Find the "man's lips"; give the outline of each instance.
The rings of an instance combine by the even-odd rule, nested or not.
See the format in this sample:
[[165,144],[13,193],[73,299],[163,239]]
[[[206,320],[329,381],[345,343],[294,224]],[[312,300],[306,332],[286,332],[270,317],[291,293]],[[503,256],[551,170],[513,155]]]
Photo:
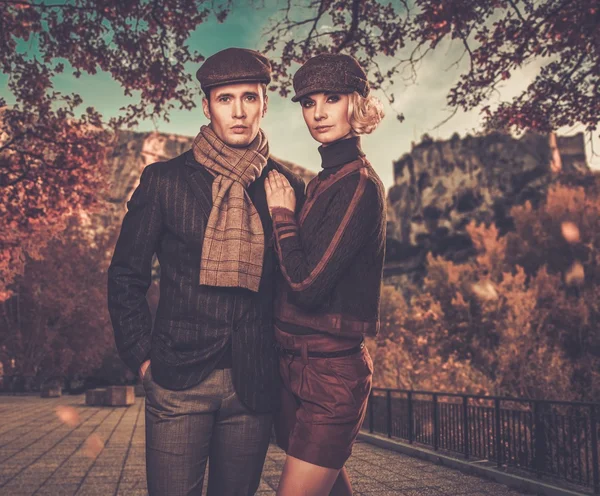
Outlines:
[[247,126],[239,125],[235,126],[234,126],[230,129],[238,130],[242,130],[247,129]]

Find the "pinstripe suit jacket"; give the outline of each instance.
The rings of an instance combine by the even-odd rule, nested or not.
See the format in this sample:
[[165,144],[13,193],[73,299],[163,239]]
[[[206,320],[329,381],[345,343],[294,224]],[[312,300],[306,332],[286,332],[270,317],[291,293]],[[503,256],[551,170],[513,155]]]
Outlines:
[[[136,374],[142,362],[150,357],[153,380],[165,388],[180,390],[193,386],[208,376],[231,343],[234,386],[241,400],[252,410],[262,412],[272,411],[278,407],[279,374],[277,357],[274,350],[273,323],[274,282],[277,265],[272,243],[272,228],[264,190],[264,178],[274,168],[286,176],[296,191],[299,209],[304,195],[304,181],[270,158],[261,176],[247,189],[261,217],[265,231],[266,244],[263,274],[259,291],[255,293],[243,288],[222,288],[199,285],[199,271],[204,232],[212,205],[212,176],[189,151],[169,161],[151,164],[144,169],[138,186],[131,197],[108,272],[108,305],[118,351],[125,364]],[[154,325],[145,296],[151,282],[151,262],[155,252],[160,264],[160,297]]]

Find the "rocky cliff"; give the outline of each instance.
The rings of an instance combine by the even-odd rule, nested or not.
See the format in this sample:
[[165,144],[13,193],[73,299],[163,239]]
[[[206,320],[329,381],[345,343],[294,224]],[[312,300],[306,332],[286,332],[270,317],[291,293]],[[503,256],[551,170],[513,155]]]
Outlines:
[[190,148],[193,138],[171,134],[155,133],[142,133],[127,131],[121,131],[116,135],[114,145],[109,154],[108,160],[111,165],[110,169],[112,172],[110,201],[117,204],[123,204],[128,200],[138,183],[142,170],[151,163],[168,160],[177,156]]
[[[142,170],[148,165],[153,162],[169,160],[190,149],[194,138],[172,134],[156,133],[143,133],[127,131],[122,131],[117,134],[108,159],[111,165],[112,176],[111,181],[112,186],[109,201],[114,204],[123,205],[128,200],[138,183]],[[315,174],[291,162],[274,157],[273,158],[299,175],[308,183]]]
[[534,205],[544,198],[548,186],[555,178],[558,171],[577,174],[589,174],[589,167],[586,162],[583,134],[567,138],[528,133],[518,140],[506,134],[495,133],[483,136],[468,136],[462,139],[456,133],[450,140],[436,141],[426,137],[393,164],[395,181],[388,194],[387,254],[385,274],[387,281],[399,285],[407,278],[414,281],[422,275],[425,257],[430,252],[460,262],[473,255],[472,243],[464,227],[472,220],[486,223],[495,222],[502,233],[512,228],[510,210],[513,205],[531,201]]

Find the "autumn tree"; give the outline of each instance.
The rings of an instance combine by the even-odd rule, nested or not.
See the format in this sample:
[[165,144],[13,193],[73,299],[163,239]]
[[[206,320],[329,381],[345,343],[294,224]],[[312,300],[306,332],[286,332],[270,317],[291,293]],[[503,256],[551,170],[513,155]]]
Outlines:
[[443,328],[444,320],[440,318],[441,312],[438,304],[431,295],[421,295],[418,308],[409,306],[400,292],[391,286],[383,285],[381,297],[381,328],[377,337],[365,339],[374,363],[373,383],[375,387],[420,390],[448,391],[454,393],[487,394],[493,392],[493,382],[485,371],[474,366],[469,359],[464,357],[460,348],[449,350],[444,338],[448,336],[448,330]]
[[513,207],[511,214],[515,222],[515,231],[501,237],[495,226],[470,224],[467,229],[477,252],[475,259],[459,264],[429,254],[427,261],[427,273],[422,287],[414,289],[410,302],[405,302],[400,294],[389,288],[382,293],[382,333],[368,345],[378,362],[374,380],[378,386],[506,395],[533,398],[598,401],[600,397],[600,336],[597,331],[600,317],[600,197],[597,192],[600,180],[591,174],[585,178],[591,186],[587,188],[557,183],[550,188],[546,200],[536,209],[529,204]]
[[[0,96],[0,272],[0,300],[10,296],[9,286],[15,275],[23,272],[25,257],[39,258],[42,246],[64,227],[64,219],[81,209],[91,210],[102,195],[105,150],[115,129],[134,126],[142,119],[157,117],[168,118],[169,111],[175,107],[191,109],[197,90],[185,65],[189,62],[199,64],[204,56],[190,50],[186,43],[190,34],[213,12],[222,21],[227,13],[228,2],[173,0],[148,1],[82,0],[60,2],[1,0],[0,5],[0,70],[8,76],[8,88],[12,101],[9,107],[6,96]],[[64,94],[54,88],[54,77],[68,71],[77,79],[84,73],[93,74],[106,71],[133,99],[118,117],[107,120],[96,110],[88,106],[81,110],[83,102],[79,94]]]
[[[565,355],[572,364],[581,395],[587,395],[597,401],[600,396],[600,336],[598,332],[600,319],[600,176],[590,173],[584,178],[586,186],[570,186],[558,184],[550,190],[545,204],[540,209],[533,209],[529,204],[513,208],[516,230],[507,238],[507,256],[511,263],[523,265],[525,273],[540,278],[539,274],[546,272],[548,280],[538,301],[538,308],[543,309],[544,320],[543,328],[553,341],[559,343]],[[545,261],[541,267],[539,260]]]
[[[600,0],[476,0],[425,0],[389,2],[380,0],[298,0],[286,0],[286,5],[273,20],[266,49],[276,55],[276,85],[284,96],[288,93],[295,63],[301,63],[321,52],[348,53],[358,58],[368,70],[374,87],[386,90],[390,101],[395,101],[391,83],[400,80],[407,82],[414,81],[418,76],[419,65],[429,53],[445,43],[444,50],[457,46],[459,55],[450,65],[457,65],[462,73],[447,94],[447,104],[455,113],[459,108],[466,111],[481,107],[488,127],[548,131],[581,123],[590,133],[596,130],[600,112],[600,7]],[[533,62],[544,60],[533,82],[511,101],[501,103],[496,110],[487,103],[502,83],[517,70]]]
[[76,215],[67,219],[62,235],[51,240],[41,252],[42,260],[27,259],[24,272],[16,278],[13,295],[0,304],[0,361],[5,375],[17,378],[23,383],[21,387],[32,387],[52,378],[62,378],[69,379],[88,375],[101,365],[106,355],[114,349],[114,340],[106,304],[106,274],[117,232],[115,227],[99,228],[96,220],[86,215]]

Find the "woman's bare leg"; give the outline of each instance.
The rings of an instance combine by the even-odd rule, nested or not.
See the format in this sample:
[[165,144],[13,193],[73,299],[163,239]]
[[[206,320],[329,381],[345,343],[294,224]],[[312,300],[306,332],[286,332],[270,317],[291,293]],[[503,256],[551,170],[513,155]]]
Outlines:
[[338,476],[330,493],[329,496],[352,496],[352,488],[350,480],[347,472],[344,466],[340,471]]
[[315,465],[288,455],[287,455],[277,491],[277,496],[328,496],[337,478],[340,471],[336,469],[327,468]]

